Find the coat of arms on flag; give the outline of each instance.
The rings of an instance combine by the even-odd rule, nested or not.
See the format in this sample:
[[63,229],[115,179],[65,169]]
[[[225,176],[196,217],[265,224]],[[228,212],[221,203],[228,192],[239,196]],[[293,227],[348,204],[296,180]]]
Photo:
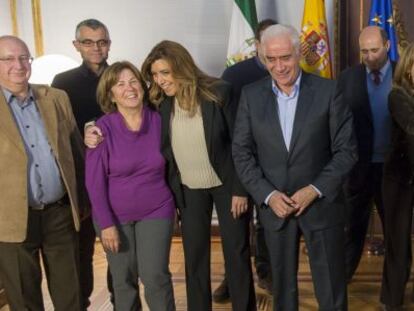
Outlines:
[[324,2],[321,0],[306,0],[302,24],[301,37],[301,50],[302,56],[301,65],[304,70],[318,75],[323,77],[330,78],[332,77],[328,33],[326,22]]
[[[325,57],[328,50],[328,45],[326,40],[323,34],[310,29],[310,31],[306,32],[310,27],[305,27],[302,29],[303,35],[303,39],[301,43],[301,49],[306,62],[312,66],[316,65],[321,59]],[[321,23],[320,28],[325,27]]]
[[257,25],[257,16],[255,2],[254,0],[234,0],[233,4],[232,17],[230,29],[228,48],[226,65],[230,66],[238,62],[246,59],[255,56],[255,45],[254,30]]

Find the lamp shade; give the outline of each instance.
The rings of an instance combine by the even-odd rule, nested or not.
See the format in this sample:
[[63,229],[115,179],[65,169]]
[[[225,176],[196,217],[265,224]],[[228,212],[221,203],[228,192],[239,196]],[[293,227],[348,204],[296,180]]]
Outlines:
[[32,74],[29,82],[36,84],[45,84],[50,85],[55,75],[59,73],[79,66],[78,62],[64,55],[56,54],[51,54],[45,55],[34,59],[32,65]]

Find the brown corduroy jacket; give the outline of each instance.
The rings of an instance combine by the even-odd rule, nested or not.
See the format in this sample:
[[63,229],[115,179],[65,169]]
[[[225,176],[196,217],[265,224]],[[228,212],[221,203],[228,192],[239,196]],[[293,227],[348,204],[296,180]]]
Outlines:
[[[69,197],[73,216],[74,226],[78,232],[80,225],[80,214],[86,213],[89,208],[89,204],[84,187],[84,149],[81,137],[75,122],[68,97],[64,91],[41,85],[31,85],[38,109],[45,126],[47,137],[59,168],[62,179]],[[28,203],[27,156],[22,138],[10,108],[2,92],[0,92],[0,242],[21,242],[25,240],[27,231],[28,211]]]

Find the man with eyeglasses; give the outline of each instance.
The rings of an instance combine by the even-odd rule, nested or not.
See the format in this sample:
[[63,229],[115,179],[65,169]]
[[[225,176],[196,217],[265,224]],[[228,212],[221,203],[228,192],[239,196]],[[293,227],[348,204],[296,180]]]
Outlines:
[[[83,134],[83,129],[86,122],[93,120],[103,115],[96,101],[96,91],[100,76],[108,65],[106,61],[109,53],[111,42],[107,27],[101,22],[95,19],[88,19],[79,23],[76,28],[75,37],[73,44],[76,49],[81,55],[83,62],[79,67],[56,75],[51,86],[64,90],[69,96],[73,111],[79,129]],[[82,215],[80,238],[80,278],[84,311],[90,304],[89,298],[93,289],[93,262],[94,245],[96,237],[90,213]],[[112,289],[109,272],[108,273],[108,287],[111,293]]]
[[96,90],[99,79],[104,70],[108,65],[106,61],[109,53],[111,42],[107,28],[103,23],[95,19],[88,19],[81,22],[77,25],[73,45],[80,54],[83,61],[80,67],[56,75],[52,83],[52,86],[66,91],[70,98],[73,110],[79,128],[82,133],[85,123],[100,116],[102,113],[96,101]]
[[40,257],[43,263],[49,290],[55,310],[79,311],[81,302],[78,275],[78,233],[80,226],[80,209],[90,207],[84,187],[84,160],[82,139],[73,116],[68,97],[65,92],[45,86],[29,84],[32,58],[26,44],[15,36],[1,36],[0,41],[0,210],[0,276],[4,285],[10,310],[44,310],[41,286],[42,276]]

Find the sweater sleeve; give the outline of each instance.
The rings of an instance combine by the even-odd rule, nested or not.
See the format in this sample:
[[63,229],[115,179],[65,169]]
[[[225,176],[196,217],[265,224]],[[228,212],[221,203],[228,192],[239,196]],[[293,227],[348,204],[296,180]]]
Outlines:
[[87,149],[85,171],[86,185],[92,206],[92,213],[94,220],[98,225],[101,230],[113,226],[115,223],[115,218],[109,201],[108,188],[108,182],[109,166],[108,168],[109,156],[107,141],[108,137],[106,137],[100,145],[93,149]]

